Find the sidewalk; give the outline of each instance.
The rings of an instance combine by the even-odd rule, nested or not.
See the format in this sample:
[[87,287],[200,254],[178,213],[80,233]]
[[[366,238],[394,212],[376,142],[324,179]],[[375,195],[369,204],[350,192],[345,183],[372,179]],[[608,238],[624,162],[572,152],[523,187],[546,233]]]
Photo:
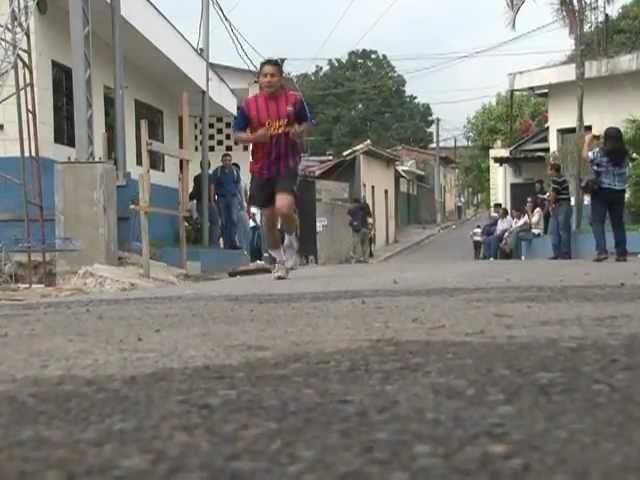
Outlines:
[[455,223],[448,223],[441,225],[411,225],[401,229],[397,233],[398,241],[381,249],[376,250],[374,260],[370,263],[380,263],[388,260],[432,238],[441,232],[451,227]]

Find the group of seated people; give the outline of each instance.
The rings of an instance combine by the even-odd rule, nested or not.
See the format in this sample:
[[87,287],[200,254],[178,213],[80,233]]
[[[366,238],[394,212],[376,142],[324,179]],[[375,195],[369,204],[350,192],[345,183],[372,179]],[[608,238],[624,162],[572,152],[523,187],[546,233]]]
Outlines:
[[471,235],[474,247],[474,258],[487,260],[506,259],[524,259],[522,247],[523,242],[529,242],[535,238],[545,235],[545,217],[544,204],[536,197],[529,197],[524,209],[514,209],[511,213],[500,204],[496,204],[488,222],[484,227],[477,225]]

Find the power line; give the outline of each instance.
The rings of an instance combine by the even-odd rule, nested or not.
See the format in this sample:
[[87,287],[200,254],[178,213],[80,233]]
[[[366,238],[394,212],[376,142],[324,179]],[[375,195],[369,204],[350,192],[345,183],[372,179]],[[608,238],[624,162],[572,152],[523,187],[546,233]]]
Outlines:
[[[467,51],[461,51],[459,52],[437,53],[409,56],[386,56],[391,62],[410,62],[422,60],[456,59],[471,52]],[[481,56],[492,56],[499,57],[537,55],[544,55],[560,53],[570,53],[572,49],[559,49],[557,50],[540,50],[518,51],[510,51],[484,54]],[[334,57],[291,57],[286,60],[293,62],[324,61],[334,60]]]
[[204,10],[201,4],[200,17],[199,26],[197,42],[196,49],[199,49],[200,47],[202,32],[203,23],[204,17]]
[[248,68],[250,70],[254,69],[258,70],[256,65],[246,51],[244,47],[231,27],[228,25],[222,12],[219,3],[215,0],[211,0],[213,8],[221,22],[227,33],[238,55],[243,62]]
[[559,22],[559,20],[558,19],[530,30],[488,47],[474,51],[451,60],[450,60],[404,73],[407,75],[411,75],[428,72],[437,72],[454,65],[463,62],[472,58],[500,48],[504,46],[518,41],[533,34],[540,32]]
[[266,58],[246,37],[237,27],[231,20],[226,13],[218,0],[211,0],[218,4],[220,11],[225,20],[232,30],[236,34],[242,38],[255,54],[262,59]]
[[360,44],[375,28],[398,2],[400,0],[393,0],[382,13],[374,22],[365,32],[356,43],[354,48],[359,46]]
[[481,100],[495,97],[493,95],[484,95],[470,98],[466,98],[453,100],[448,100],[433,102],[427,102],[430,106],[447,105],[457,104],[464,103]]
[[333,35],[337,30],[340,25],[354,4],[356,0],[350,0],[346,7],[332,28],[327,36],[322,43],[315,56],[318,57],[323,50],[326,46]]

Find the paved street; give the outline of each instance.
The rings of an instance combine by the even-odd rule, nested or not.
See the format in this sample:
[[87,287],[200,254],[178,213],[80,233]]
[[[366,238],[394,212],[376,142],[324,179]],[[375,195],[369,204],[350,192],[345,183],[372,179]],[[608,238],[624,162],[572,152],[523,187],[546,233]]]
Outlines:
[[300,270],[289,282],[275,283],[264,277],[234,279],[159,290],[0,308],[0,478],[51,479],[433,479],[637,479],[640,472],[640,381],[639,263],[594,265],[590,262],[473,262],[468,224],[445,233],[385,263],[368,266],[319,267]]

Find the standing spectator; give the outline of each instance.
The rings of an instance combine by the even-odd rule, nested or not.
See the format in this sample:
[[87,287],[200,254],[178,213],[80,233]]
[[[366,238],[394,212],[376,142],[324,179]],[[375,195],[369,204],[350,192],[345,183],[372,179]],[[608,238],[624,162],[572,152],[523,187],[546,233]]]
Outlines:
[[353,240],[352,249],[352,257],[355,262],[368,263],[368,251],[370,234],[369,229],[369,218],[373,217],[369,206],[366,202],[362,202],[359,198],[354,198],[352,207],[348,211],[349,219],[349,225],[352,230],[352,236]]
[[238,173],[240,177],[239,194],[240,199],[236,222],[237,226],[237,240],[241,248],[249,255],[250,244],[251,240],[251,233],[249,224],[248,207],[248,190],[247,185],[242,176],[241,171],[241,166],[237,163],[233,163],[232,166]]
[[595,239],[597,252],[595,262],[602,262],[608,260],[608,252],[606,243],[605,226],[606,217],[608,212],[614,235],[616,255],[616,262],[626,262],[628,254],[624,219],[626,188],[628,183],[630,156],[625,144],[622,131],[615,127],[610,127],[605,130],[602,148],[592,149],[594,137],[589,134],[585,139],[583,154],[585,160],[589,162],[595,178],[595,185],[591,193],[591,214],[592,228]]
[[551,236],[553,255],[550,260],[571,260],[571,254],[572,208],[569,181],[562,173],[561,165],[557,163],[551,163],[549,170],[549,174],[551,177],[551,192],[549,198],[549,206],[551,214],[549,231]]
[[[213,188],[211,184],[211,176],[209,175],[208,213],[209,223],[209,242],[211,246],[219,246],[220,232],[220,220],[218,211],[214,201]],[[201,179],[202,177],[200,172],[194,178],[194,184],[189,196],[190,201],[196,201],[198,216],[202,218],[203,207],[201,201]],[[207,165],[207,171],[210,167],[209,163]]]
[[541,209],[543,213],[544,228],[543,232],[546,236],[548,233],[550,218],[550,212],[548,208],[548,200],[547,198],[548,194],[545,189],[544,180],[540,179],[535,182],[535,199],[538,205]]
[[502,203],[497,203],[493,205],[493,208],[489,216],[488,222],[484,226],[482,231],[484,239],[485,238],[489,237],[495,234],[495,232],[502,208]]
[[474,251],[474,259],[478,261],[481,257],[482,247],[484,237],[483,237],[481,225],[477,225],[471,233],[470,236],[472,240]]
[[232,165],[232,156],[228,153],[224,153],[221,158],[222,164],[213,171],[212,176],[213,193],[218,205],[222,220],[222,225],[224,248],[236,250],[240,249],[236,241],[237,229],[237,212],[241,205],[240,192],[241,184],[239,172]]
[[483,246],[484,250],[484,257],[493,260],[497,259],[500,244],[509,230],[512,228],[513,220],[509,216],[509,212],[505,207],[501,211],[496,227],[495,233],[489,237],[485,238]]

